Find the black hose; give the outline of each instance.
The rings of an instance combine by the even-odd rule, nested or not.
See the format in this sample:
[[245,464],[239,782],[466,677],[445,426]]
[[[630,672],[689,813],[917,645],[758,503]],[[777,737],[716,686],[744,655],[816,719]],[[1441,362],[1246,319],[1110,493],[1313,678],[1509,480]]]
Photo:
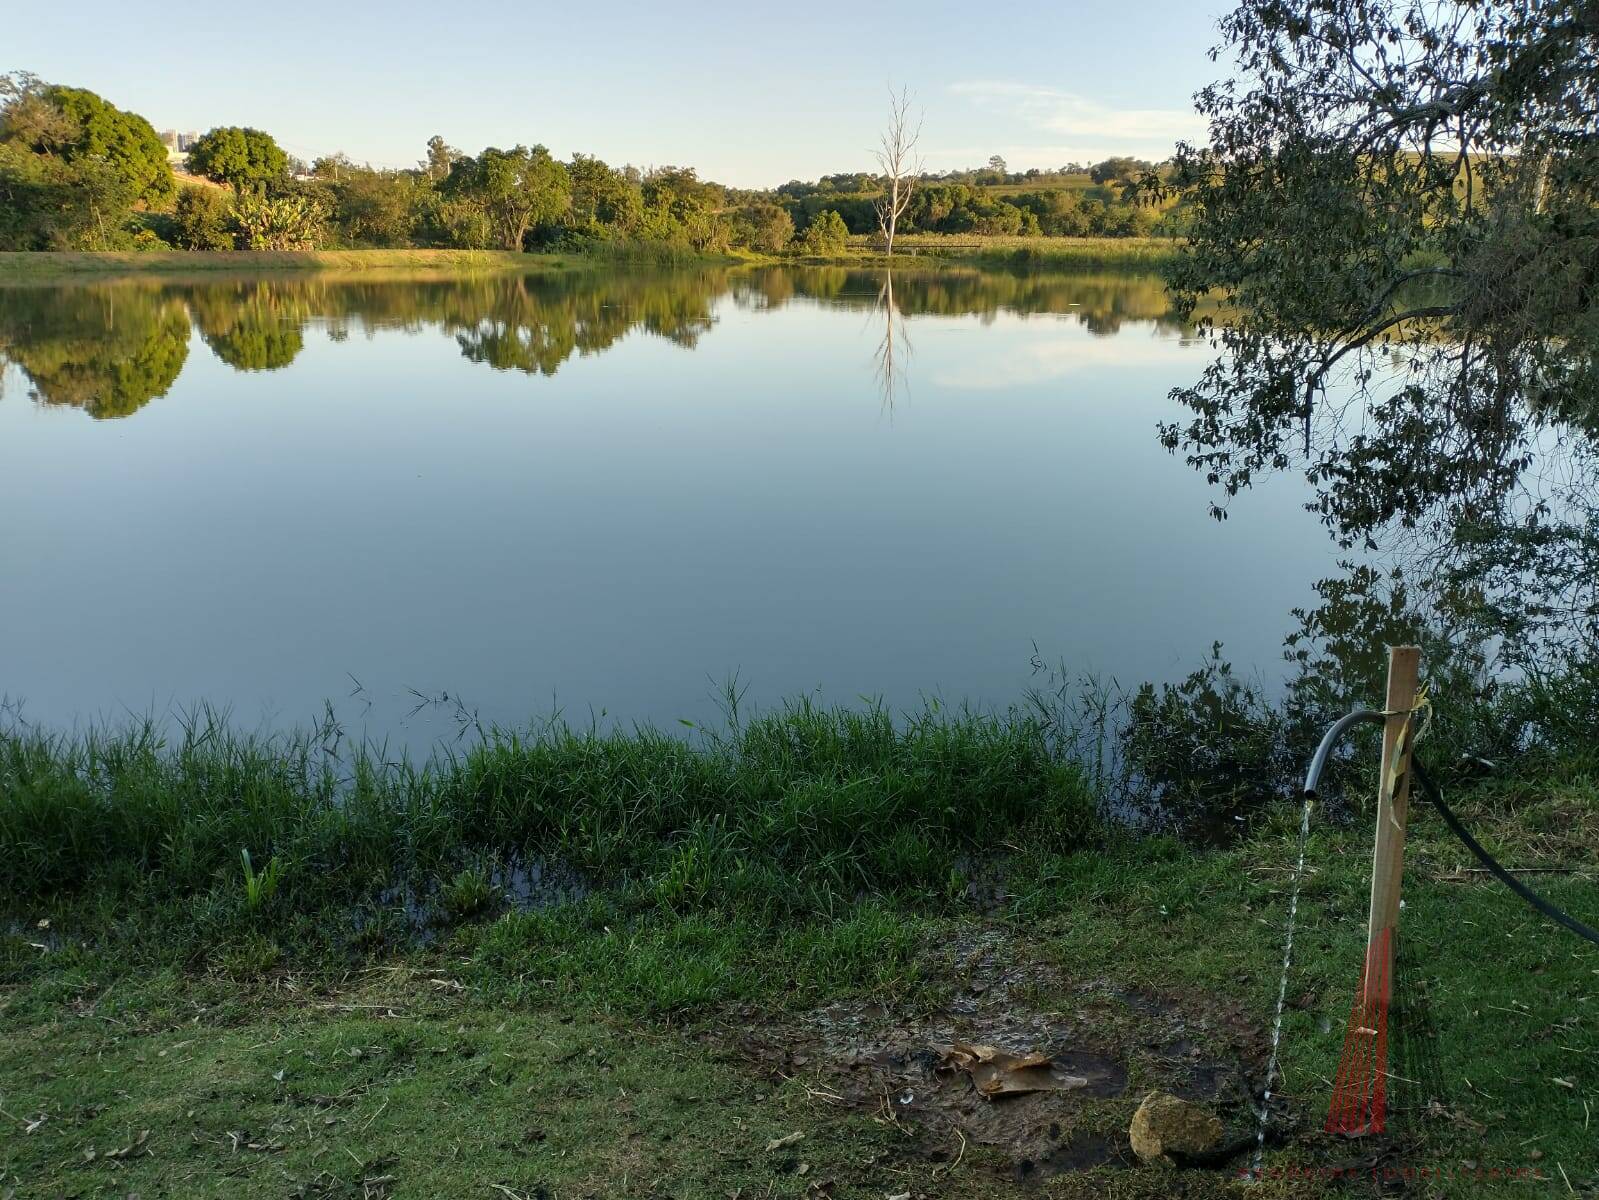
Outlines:
[[1595,945],[1599,945],[1599,931],[1568,914],[1529,888],[1510,873],[1482,847],[1447,805],[1419,759],[1412,755],[1411,770],[1427,797],[1435,806],[1450,829],[1494,877],[1517,894],[1535,909]]

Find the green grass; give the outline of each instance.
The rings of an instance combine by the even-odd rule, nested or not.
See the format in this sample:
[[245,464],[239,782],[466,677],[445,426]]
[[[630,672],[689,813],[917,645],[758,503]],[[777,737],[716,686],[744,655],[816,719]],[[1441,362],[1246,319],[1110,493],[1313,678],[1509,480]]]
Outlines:
[[[805,1130],[804,1158],[846,1167],[893,1149],[894,1131],[817,1112],[799,1087],[772,1087],[667,1035],[586,1013],[576,1016],[548,1010],[494,1011],[457,994],[450,973],[398,971],[344,990],[239,994],[160,981],[99,996],[60,991],[58,1003],[33,1002],[24,1032],[0,1042],[0,1080],[20,1122],[0,1136],[0,1190],[16,1196],[572,1196],[643,1196],[664,1179],[676,1195],[766,1194],[803,1197],[818,1173],[798,1174],[798,1156],[766,1153],[766,1144],[797,1129]],[[6,1013],[7,1033],[15,1033],[20,1014]]]
[[1136,238],[954,235],[936,234],[907,234],[896,237],[896,254],[946,258],[979,265],[1092,269],[1097,268],[1155,268],[1173,258],[1181,244],[1171,238]]
[[[658,909],[629,919],[593,900],[462,924],[436,947],[392,952],[360,970],[308,970],[226,954],[180,971],[132,964],[122,948],[32,950],[36,964],[0,994],[0,1108],[33,1133],[0,1140],[0,1180],[24,1195],[211,1195],[279,1183],[359,1196],[364,1181],[391,1177],[395,1197],[547,1188],[552,1195],[644,1194],[657,1183],[676,1194],[806,1195],[810,1181],[831,1180],[836,1196],[871,1198],[906,1186],[955,1197],[1012,1194],[1000,1162],[980,1145],[953,1177],[867,1113],[837,1108],[806,1088],[840,1086],[837,1077],[774,1079],[745,1063],[745,1040],[784,1009],[862,995],[912,1021],[957,981],[947,948],[972,931],[995,932],[1009,961],[1052,963],[1069,983],[1036,998],[1043,1010],[1084,1005],[1077,984],[1173,999],[1200,1013],[1192,1037],[1232,1020],[1263,1031],[1272,1007],[1294,822],[1287,811],[1235,848],[1205,853],[1163,841],[1109,837],[1079,852],[1023,852],[1009,879],[1016,895],[1001,913],[922,915],[907,905],[864,900],[837,921],[776,922],[700,909]],[[1399,1085],[1385,1162],[1455,1172],[1468,1162],[1591,1186],[1599,1169],[1585,1109],[1599,1097],[1599,1034],[1591,1010],[1599,959],[1495,886],[1454,875],[1458,855],[1439,822],[1421,813],[1413,826],[1405,930],[1413,955],[1402,993],[1427,1009],[1394,1014],[1429,1033],[1421,1048],[1396,1051],[1393,1071],[1426,1087]],[[1318,1134],[1359,959],[1368,828],[1363,821],[1316,828],[1284,1040],[1284,1091],[1302,1123],[1293,1142],[1268,1154],[1267,1170],[1310,1169],[1360,1156]],[[1548,792],[1517,783],[1475,792],[1467,808],[1517,866],[1590,858],[1595,788],[1576,782]],[[1100,1171],[1049,1179],[1040,1195],[1170,1195],[1160,1171]],[[1092,1036],[1136,1047],[1148,1028],[1139,1010],[1093,1009]],[[1599,902],[1592,876],[1548,883],[1556,900],[1590,914]],[[1498,1196],[1502,1187],[1456,1178],[1418,1188],[1421,1195]],[[1223,1172],[1184,1175],[1188,1196],[1241,1195]],[[797,1128],[807,1134],[798,1154],[773,1161],[763,1146]],[[1124,1126],[1137,1095],[1104,1106],[1107,1127]],[[1325,1194],[1276,1178],[1251,1195]],[[672,1021],[634,1019],[640,1011],[676,1012]],[[137,1145],[137,1154],[107,1161],[106,1152]]]
[[[889,982],[914,987],[918,913],[945,908],[966,887],[969,864],[1021,831],[1047,845],[1068,846],[1093,829],[1092,803],[1075,769],[1053,760],[1033,724],[932,712],[900,725],[882,711],[832,712],[801,705],[697,742],[653,731],[604,735],[551,727],[526,736],[497,736],[464,756],[418,769],[324,762],[315,738],[252,741],[215,725],[193,725],[169,746],[149,726],[113,736],[66,740],[25,733],[1,739],[0,908],[51,911],[54,927],[87,934],[89,961],[109,952],[142,970],[217,967],[244,978],[277,966],[339,971],[412,946],[419,921],[446,923],[496,910],[492,871],[551,860],[581,881],[578,903],[520,912],[464,933],[490,985],[517,993],[528,975],[582,1001],[655,1014],[768,995],[771,979],[789,979],[795,1003]],[[273,896],[253,904],[239,852],[282,863]],[[38,966],[20,943],[0,957],[0,979]],[[410,893],[412,914],[395,904],[395,891]]]
[[280,892],[290,897],[347,896],[408,870],[430,874],[465,851],[559,854],[571,867],[603,879],[625,876],[655,880],[662,899],[700,899],[714,886],[817,910],[859,889],[926,896],[946,885],[960,857],[1028,829],[1067,842],[1092,828],[1092,799],[1075,767],[1054,757],[1034,720],[928,710],[901,720],[883,708],[833,711],[802,702],[714,734],[692,739],[650,729],[604,732],[552,724],[526,732],[496,732],[462,755],[419,766],[385,764],[361,749],[334,760],[315,734],[266,738],[238,735],[222,721],[196,720],[171,739],[153,724],[71,738],[16,727],[0,735],[0,773],[8,798],[0,810],[0,897],[155,888],[171,896],[231,888],[241,850],[285,860]]
[[[1524,903],[1486,877],[1458,871],[1475,864],[1433,813],[1417,799],[1409,832],[1397,1006],[1392,1016],[1392,1161],[1453,1171],[1468,1163],[1544,1172],[1563,1191],[1558,1163],[1578,1187],[1599,1183],[1599,1149],[1590,1115],[1599,1104],[1599,951],[1532,912]],[[1278,986],[1287,875],[1297,842],[1297,816],[1286,806],[1277,818],[1234,849],[1207,853],[1143,843],[1112,855],[1079,853],[1043,865],[1037,890],[1019,899],[1016,913],[1050,958],[1068,968],[1092,962],[1128,986],[1199,991],[1228,1000],[1264,1026]],[[1309,851],[1283,1041],[1283,1090],[1311,1126],[1301,1144],[1271,1153],[1267,1163],[1283,1169],[1357,1157],[1313,1132],[1325,1114],[1363,953],[1372,833],[1367,813],[1342,824],[1317,820]],[[1536,887],[1573,912],[1599,917],[1599,785],[1590,774],[1484,784],[1452,798],[1505,862],[1518,867],[1576,867],[1574,873],[1534,876]],[[1425,1188],[1423,1195],[1499,1195],[1504,1185],[1457,1179]]]
[[[0,252],[0,285],[150,276],[210,278],[285,273],[346,277],[377,274],[404,279],[444,278],[466,274],[560,271],[607,265],[667,267],[694,264],[772,263],[790,259],[744,251],[712,256],[664,243],[624,242],[594,244],[579,252],[531,253],[485,250],[413,249],[293,251]],[[896,238],[896,258],[930,258],[1001,267],[1108,268],[1153,268],[1170,259],[1177,244],[1168,238],[1079,238],[914,234]],[[816,261],[856,262],[883,258],[867,237],[854,237],[844,253]]]
[[582,265],[586,259],[581,255],[523,254],[508,251],[417,249],[373,249],[365,250],[288,251],[0,252],[0,283],[44,281],[88,276],[113,277],[155,274],[178,275],[256,274],[277,272],[320,273],[337,275],[394,272],[412,275],[559,270]]
[[[1005,269],[1116,270],[1155,270],[1173,258],[1183,244],[1176,238],[1058,237],[1035,235],[996,235],[917,233],[897,235],[893,263],[903,265],[926,264],[930,261]],[[749,261],[772,262],[793,261],[854,264],[886,262],[876,235],[851,235],[843,252],[826,255],[803,255],[794,250],[775,257],[744,253],[740,256]]]
[[[165,742],[152,727],[67,739],[11,728],[0,752],[0,964],[0,1195],[226,1195],[541,1195],[807,1195],[824,1181],[834,1196],[1166,1196],[1179,1184],[1156,1170],[1101,1169],[1013,1187],[1003,1152],[974,1143],[956,1170],[870,1110],[828,1101],[850,1072],[766,1070],[749,1047],[788,1038],[786,1020],[836,1002],[910,1029],[983,973],[1041,972],[1018,999],[1125,1057],[1134,1085],[1084,1117],[1109,1134],[1124,1128],[1142,1088],[1160,1083],[1144,1045],[1156,1034],[1140,1003],[1172,1005],[1202,1049],[1227,1033],[1261,1045],[1274,1003],[1298,813],[1290,802],[1260,812],[1234,845],[1208,849],[1120,832],[1095,820],[1092,795],[1029,719],[928,711],[907,718],[797,706],[710,736],[538,729],[416,770],[322,759],[315,737],[261,742],[200,721]],[[1449,1172],[1415,1187],[1419,1195],[1498,1196],[1506,1185],[1472,1181],[1464,1164],[1541,1173],[1522,1194],[1599,1184],[1592,1115],[1599,1098],[1599,955],[1478,874],[1435,816],[1417,801],[1410,830],[1392,1125],[1380,1162]],[[1298,1125],[1266,1163],[1285,1172],[1353,1162],[1375,1151],[1320,1135],[1363,943],[1371,818],[1317,813],[1301,905],[1280,1085]],[[1450,789],[1458,809],[1510,866],[1573,868],[1529,878],[1578,915],[1599,916],[1599,791],[1590,754],[1533,755],[1496,779]],[[555,886],[519,901],[510,863],[542,862]],[[1244,1195],[1224,1172],[1181,1175],[1190,1196]],[[1276,1178],[1248,1195],[1325,1195],[1323,1182]],[[252,902],[240,851],[248,849],[256,878],[279,860],[277,887]],[[807,1134],[794,1153],[767,1154],[766,1143],[797,1129]]]

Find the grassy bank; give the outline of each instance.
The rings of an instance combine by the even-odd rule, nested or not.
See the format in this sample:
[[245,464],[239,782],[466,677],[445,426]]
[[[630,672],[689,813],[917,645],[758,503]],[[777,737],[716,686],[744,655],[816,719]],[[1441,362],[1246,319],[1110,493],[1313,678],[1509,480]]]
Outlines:
[[[274,1188],[292,1195],[902,1195],[1201,1196],[1243,1194],[1228,1168],[1169,1173],[1130,1164],[1124,1129],[1144,1091],[1161,1086],[1198,1094],[1247,1134],[1274,1001],[1299,813],[1291,803],[1257,812],[1235,844],[1206,850],[1101,821],[1093,792],[1032,718],[828,711],[798,705],[707,738],[539,729],[415,769],[324,752],[318,735],[261,742],[214,724],[66,738],[12,726],[0,743],[0,1021],[0,1185],[20,1195],[215,1195]],[[1370,817],[1317,815],[1301,904],[1268,1181],[1249,1195],[1323,1195],[1326,1181],[1292,1174],[1335,1167],[1447,1171],[1412,1187],[1424,1195],[1499,1195],[1506,1187],[1476,1169],[1527,1172],[1523,1191],[1599,1182],[1589,1114],[1599,1102],[1598,956],[1477,873],[1436,817],[1418,805],[1412,822],[1390,1134],[1354,1145],[1319,1134],[1361,955]],[[1450,794],[1501,856],[1575,913],[1599,913],[1592,762],[1581,754],[1533,758]],[[1062,1052],[1112,1081],[1088,1094],[973,1102],[960,1077],[925,1068],[953,1038]]]
[[596,880],[652,884],[657,900],[703,899],[709,888],[728,899],[828,914],[861,891],[927,900],[949,887],[962,856],[986,851],[1025,830],[1065,845],[1093,827],[1092,801],[1077,769],[1052,757],[1035,722],[929,712],[901,725],[885,710],[837,711],[801,704],[692,743],[665,733],[576,731],[564,726],[494,736],[463,755],[420,767],[386,765],[358,750],[352,758],[326,758],[315,736],[249,739],[216,722],[191,725],[172,744],[154,727],[71,740],[16,730],[0,744],[8,800],[0,812],[0,895],[141,893],[188,897],[233,889],[241,847],[286,864],[280,903],[306,910],[326,899],[347,900],[404,878],[432,878],[471,855],[553,854]]
[[896,253],[921,258],[933,258],[1000,267],[1076,269],[1157,268],[1173,257],[1181,244],[1170,238],[1087,238],[912,234],[896,237]]
[[[605,266],[643,266],[769,264],[791,260],[743,252],[733,255],[704,255],[660,244],[620,242],[596,245],[579,253],[521,253],[488,250],[396,249],[297,251],[0,252],[0,285],[125,277],[254,275],[288,273],[346,276],[386,275],[396,278],[442,278],[460,274],[527,273]],[[1170,257],[1176,244],[1168,239],[982,237],[953,235],[906,235],[897,240],[896,261],[923,262],[929,259],[998,267],[1103,268],[1155,268]],[[883,260],[868,238],[860,237],[841,255],[803,261],[856,263]]]
[[559,270],[583,265],[587,260],[581,255],[531,255],[511,252],[425,249],[381,250],[289,251],[0,252],[0,283],[151,275],[178,275],[257,274],[283,272],[345,274],[391,272],[412,275]]
[[212,278],[225,275],[256,276],[279,273],[430,279],[486,273],[523,274],[581,269],[610,265],[640,265],[651,266],[731,264],[745,260],[723,255],[706,255],[663,244],[618,242],[593,246],[579,252],[520,253],[494,250],[392,249],[293,251],[0,252],[0,284],[151,276]]

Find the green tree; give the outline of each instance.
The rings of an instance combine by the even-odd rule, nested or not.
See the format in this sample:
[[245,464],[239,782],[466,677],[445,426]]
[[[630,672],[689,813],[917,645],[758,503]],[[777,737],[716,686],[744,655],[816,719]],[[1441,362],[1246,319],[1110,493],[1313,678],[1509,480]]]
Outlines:
[[827,209],[816,214],[804,231],[800,241],[800,247],[807,255],[832,255],[841,252],[847,244],[848,230],[842,218],[835,210]]
[[574,228],[583,231],[598,231],[603,228],[621,232],[631,232],[637,224],[644,204],[640,188],[622,174],[595,157],[578,154],[567,167],[571,188],[571,221]]
[[70,163],[85,159],[107,163],[124,182],[133,201],[159,205],[171,201],[176,187],[164,145],[150,123],[142,117],[119,109],[93,92],[78,88],[51,86],[45,89],[42,96],[76,127],[77,134],[54,151]]
[[442,136],[436,134],[427,141],[427,156],[420,165],[428,178],[435,182],[441,181],[449,175],[452,165],[460,156],[459,152],[449,146]]
[[444,195],[427,213],[428,242],[463,249],[488,249],[494,245],[495,235],[488,214],[482,205],[470,199]]
[[338,151],[331,154],[319,157],[311,164],[310,173],[318,179],[338,181],[346,174],[359,169],[344,151]]
[[442,189],[447,196],[476,206],[483,213],[498,245],[509,250],[522,250],[531,229],[555,221],[566,213],[571,203],[571,183],[564,166],[553,159],[541,144],[530,148],[519,145],[508,151],[490,147],[475,158],[457,159]]
[[82,137],[82,128],[46,95],[47,86],[30,72],[14,72],[0,77],[0,142],[12,143],[32,152],[55,155],[62,153]]
[[227,193],[218,188],[187,186],[179,190],[173,217],[173,239],[180,248],[191,250],[218,251],[232,249],[234,245],[232,204]]
[[1136,158],[1124,156],[1120,156],[1107,159],[1093,166],[1089,172],[1094,183],[1102,185],[1120,181],[1136,180],[1150,169],[1150,164]]
[[793,219],[785,208],[772,203],[759,202],[742,207],[739,211],[735,225],[737,236],[742,243],[753,249],[768,253],[777,253],[787,248],[793,239],[795,230]]
[[22,72],[0,76],[0,249],[113,249],[134,245],[129,228],[134,203],[160,201],[172,181],[163,149],[145,121],[112,107],[92,93],[48,85]]
[[425,187],[410,171],[382,171],[346,165],[335,182],[329,184],[332,201],[332,220],[344,242],[355,245],[378,247],[402,247],[410,245],[421,211],[421,193]]
[[36,154],[15,143],[0,142],[0,250],[112,249],[125,243],[130,208],[126,185],[110,165],[92,159],[71,163],[53,155]]
[[726,223],[720,219],[719,210],[726,198],[724,190],[715,184],[700,180],[693,168],[666,166],[654,170],[643,180],[642,193],[644,205],[643,224],[647,236],[663,240],[684,242],[700,252],[726,249],[729,233]]
[[[1212,134],[1207,146],[1180,148],[1175,179],[1192,204],[1191,236],[1171,278],[1186,310],[1219,292],[1237,315],[1209,330],[1221,353],[1200,381],[1176,394],[1192,415],[1164,429],[1164,438],[1231,495],[1269,471],[1298,466],[1318,488],[1314,508],[1344,541],[1364,541],[1393,526],[1427,526],[1442,535],[1436,541],[1517,562],[1530,579],[1549,570],[1537,555],[1560,545],[1587,556],[1584,577],[1599,577],[1593,455],[1599,426],[1599,325],[1593,299],[1599,276],[1599,113],[1592,100],[1599,31],[1591,4],[1576,0],[1474,4],[1392,0],[1351,9],[1310,0],[1248,0],[1222,23],[1240,77],[1200,93]],[[1537,454],[1557,442],[1570,470],[1528,472]],[[1589,645],[1599,644],[1591,606],[1580,620]]]
[[237,192],[262,189],[285,179],[289,158],[269,134],[248,127],[217,127],[200,136],[188,152],[189,165],[193,171],[217,182],[228,184]]

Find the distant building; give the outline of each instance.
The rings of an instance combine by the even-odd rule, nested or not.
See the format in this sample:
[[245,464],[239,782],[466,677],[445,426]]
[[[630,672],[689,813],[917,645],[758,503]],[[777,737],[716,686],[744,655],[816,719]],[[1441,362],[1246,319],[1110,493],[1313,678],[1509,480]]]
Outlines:
[[160,140],[166,148],[169,163],[176,167],[182,165],[187,153],[198,139],[200,135],[195,131],[182,132],[174,130],[167,130],[160,133]]

